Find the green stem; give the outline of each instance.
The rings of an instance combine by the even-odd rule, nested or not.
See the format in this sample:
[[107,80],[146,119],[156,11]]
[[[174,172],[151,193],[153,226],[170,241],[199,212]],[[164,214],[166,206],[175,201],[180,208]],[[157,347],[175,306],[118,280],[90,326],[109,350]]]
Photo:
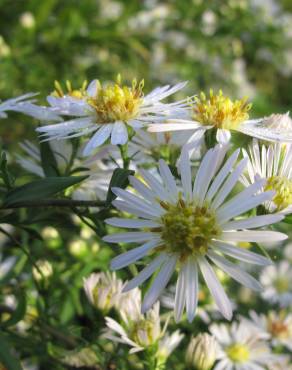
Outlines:
[[10,205],[1,205],[0,209],[6,209],[25,208],[29,208],[50,207],[101,207],[105,206],[105,201],[97,201],[99,200],[93,201],[84,200],[62,199],[39,199],[41,200],[36,200],[24,202],[21,202]]
[[125,169],[129,169],[130,159],[128,155],[128,143],[127,143],[123,145],[119,145],[120,153],[121,153],[121,157],[123,161],[123,168]]

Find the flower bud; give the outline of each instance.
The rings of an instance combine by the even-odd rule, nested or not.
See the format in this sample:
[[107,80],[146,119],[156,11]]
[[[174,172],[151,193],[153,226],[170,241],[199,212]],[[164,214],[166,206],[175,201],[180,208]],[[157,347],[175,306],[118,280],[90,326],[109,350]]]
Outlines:
[[53,268],[50,262],[46,260],[39,260],[36,262],[36,266],[33,267],[32,272],[33,276],[36,281],[42,281],[47,282],[52,275],[53,273]]
[[108,312],[117,302],[120,296],[123,286],[122,280],[116,278],[116,274],[104,273],[92,273],[88,278],[84,279],[84,289],[88,299],[93,306],[100,310],[104,312]]
[[215,338],[206,333],[203,333],[194,338],[192,338],[187,350],[186,355],[186,361],[188,365],[194,367],[198,370],[210,370],[214,364],[215,360],[216,360],[218,348],[218,344]]

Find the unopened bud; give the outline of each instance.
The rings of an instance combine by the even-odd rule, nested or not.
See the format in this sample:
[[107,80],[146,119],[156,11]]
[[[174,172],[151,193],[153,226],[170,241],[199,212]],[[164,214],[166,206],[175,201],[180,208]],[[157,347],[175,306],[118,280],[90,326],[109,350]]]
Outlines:
[[216,360],[218,348],[218,344],[215,338],[206,333],[200,334],[196,337],[192,338],[187,350],[186,357],[186,361],[188,365],[193,367],[199,370],[210,370],[214,364]]

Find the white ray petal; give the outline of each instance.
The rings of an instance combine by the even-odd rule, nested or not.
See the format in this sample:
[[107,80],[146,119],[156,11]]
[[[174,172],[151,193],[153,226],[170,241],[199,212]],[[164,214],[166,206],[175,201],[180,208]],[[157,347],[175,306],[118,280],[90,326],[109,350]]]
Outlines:
[[150,309],[157,300],[159,297],[162,291],[166,286],[169,281],[174,270],[176,265],[177,260],[177,256],[173,255],[172,256],[168,256],[167,260],[165,261],[155,279],[150,288],[145,295],[142,305],[141,312],[144,313]]
[[196,261],[191,258],[189,258],[186,264],[186,272],[185,276],[186,280],[186,287],[185,285],[186,293],[186,309],[188,321],[191,322],[194,318],[196,312],[198,300],[198,270]]
[[157,238],[157,235],[153,232],[126,232],[124,233],[119,233],[103,236],[103,240],[110,243],[126,243],[141,242],[149,240],[152,240],[153,238]]
[[179,322],[183,313],[184,307],[185,306],[186,292],[185,285],[186,287],[186,265],[183,265],[182,268],[179,273],[178,276],[176,287],[175,297],[174,308],[174,317],[176,322]]
[[160,159],[159,162],[159,169],[160,175],[167,189],[172,196],[175,202],[178,198],[178,191],[176,183],[174,178],[169,168],[165,162],[164,160]]
[[104,125],[100,128],[97,131],[91,138],[86,145],[83,151],[83,155],[85,156],[90,155],[93,150],[104,143],[109,137],[112,131],[113,126],[111,124],[108,124]]
[[126,284],[124,288],[123,287],[123,292],[126,292],[135,288],[149,278],[161,265],[161,264],[167,260],[167,255],[163,253],[161,253],[148,265],[136,276]]
[[120,269],[124,267],[129,265],[145,256],[148,252],[150,250],[154,248],[161,243],[159,239],[156,240],[153,240],[148,242],[141,246],[130,250],[112,259],[111,264],[111,269],[115,270]]
[[124,145],[128,140],[128,134],[126,126],[123,122],[118,122],[120,121],[113,123],[113,127],[111,135],[111,144],[114,145]]
[[261,291],[262,287],[260,283],[254,278],[250,275],[241,269],[238,265],[234,264],[228,260],[211,251],[209,252],[208,253],[208,257],[220,268],[228,274],[234,279],[245,286],[253,290],[257,291]]
[[283,215],[279,214],[274,214],[272,215],[265,215],[250,217],[250,218],[231,221],[223,225],[222,228],[224,230],[230,230],[247,229],[251,229],[269,225],[271,224],[280,222],[284,217]]
[[246,262],[258,265],[262,265],[265,266],[273,264],[273,262],[269,259],[265,257],[260,255],[244,249],[227,243],[216,241],[212,242],[212,244],[216,249],[225,254],[236,259]]
[[230,302],[226,294],[215,273],[207,261],[205,257],[200,257],[198,260],[199,266],[205,281],[218,307],[223,316],[228,320],[231,320],[232,316],[232,307]]
[[280,232],[265,230],[260,230],[252,231],[249,230],[245,231],[223,231],[221,238],[225,241],[248,242],[267,242],[280,241],[284,240],[288,238],[286,234]]
[[105,220],[106,223],[113,226],[125,228],[156,228],[162,226],[157,222],[155,222],[151,220],[133,219],[125,218],[127,219],[113,217]]

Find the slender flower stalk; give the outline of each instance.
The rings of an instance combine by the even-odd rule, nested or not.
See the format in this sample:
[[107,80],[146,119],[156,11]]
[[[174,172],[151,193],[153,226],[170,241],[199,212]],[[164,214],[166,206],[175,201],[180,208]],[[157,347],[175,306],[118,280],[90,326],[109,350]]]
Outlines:
[[114,206],[123,212],[134,214],[139,219],[111,218],[105,221],[112,226],[143,230],[115,234],[104,237],[104,241],[111,243],[140,243],[139,247],[133,248],[112,260],[111,266],[114,270],[123,268],[148,255],[154,255],[153,261],[149,264],[125,286],[124,291],[129,291],[146,281],[155,271],[159,271],[144,298],[142,306],[142,313],[148,311],[159,298],[175,270],[178,270],[174,312],[176,321],[180,320],[185,306],[189,322],[194,318],[198,301],[198,275],[199,269],[223,316],[230,320],[232,316],[231,304],[210,263],[221,269],[239,282],[252,289],[261,290],[261,285],[251,276],[228,259],[224,255],[256,265],[267,265],[271,262],[266,258],[237,246],[233,243],[244,242],[282,241],[288,237],[280,232],[253,229],[277,222],[282,219],[282,215],[268,215],[237,219],[241,215],[269,200],[275,195],[273,191],[256,194],[264,186],[265,180],[260,180],[241,192],[228,199],[228,196],[237,183],[245,168],[248,159],[243,159],[235,166],[239,151],[235,151],[224,164],[224,159],[227,147],[219,145],[207,152],[203,159],[193,182],[191,174],[191,168],[188,153],[184,149],[180,163],[181,180],[178,185],[169,168],[163,160],[159,161],[160,179],[141,169],[142,182],[133,177],[129,177],[130,182],[136,193],[117,188],[111,188],[118,199],[113,202]]

